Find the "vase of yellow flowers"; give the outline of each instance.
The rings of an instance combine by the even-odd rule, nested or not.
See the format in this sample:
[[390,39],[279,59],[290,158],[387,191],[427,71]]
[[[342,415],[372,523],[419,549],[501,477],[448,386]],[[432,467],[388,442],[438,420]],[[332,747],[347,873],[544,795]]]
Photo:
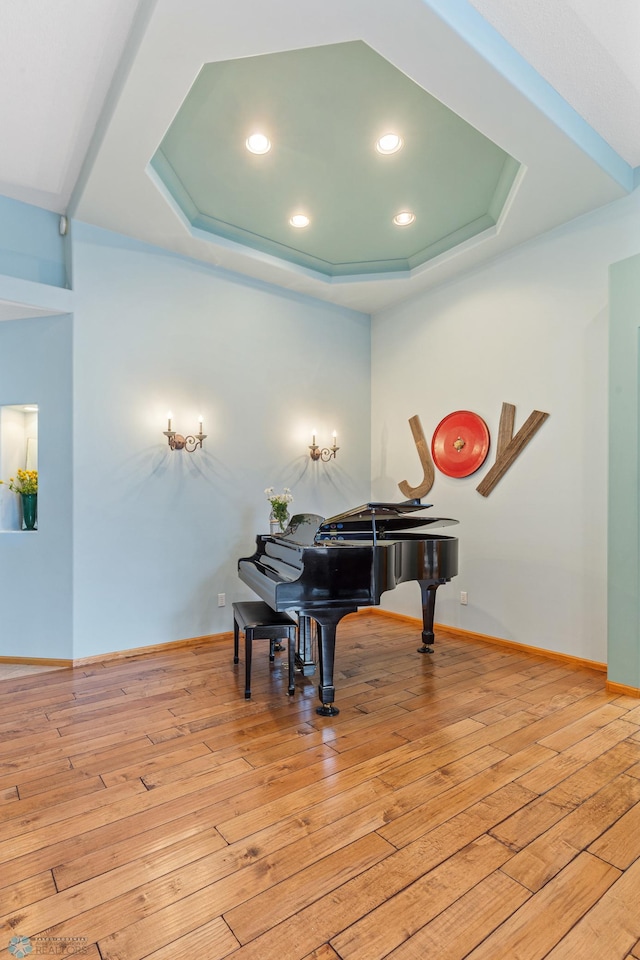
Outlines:
[[8,483],[10,489],[20,495],[22,506],[23,529],[32,530],[37,529],[37,504],[38,482],[38,470],[18,469],[16,477],[10,477]]
[[269,520],[270,524],[270,534],[276,534],[285,531],[289,518],[289,504],[293,501],[293,497],[289,488],[284,488],[283,494],[276,494],[273,487],[265,489],[265,494],[271,506],[271,512]]

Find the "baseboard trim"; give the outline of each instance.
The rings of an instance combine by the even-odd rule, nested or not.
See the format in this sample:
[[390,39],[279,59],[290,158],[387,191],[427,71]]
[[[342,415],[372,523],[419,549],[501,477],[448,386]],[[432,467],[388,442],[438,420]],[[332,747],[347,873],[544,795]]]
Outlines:
[[[0,663],[68,667],[83,667],[98,663],[111,662],[145,656],[149,654],[168,651],[228,639],[230,631],[225,632],[118,651],[70,660],[59,658],[33,658],[0,656]],[[606,673],[607,669],[606,664],[496,637],[436,623],[435,628],[440,631],[462,636],[474,641],[486,643],[559,661],[575,666]],[[421,630],[422,621],[418,618],[375,607],[360,608],[358,614],[374,615],[411,623]],[[606,680],[606,692],[640,698],[640,688],[617,683]]]
[[70,659],[54,658],[12,657],[14,656],[0,656],[0,663],[8,664],[38,666],[57,666],[61,668],[73,666],[74,662]]
[[618,695],[623,695],[635,698],[640,698],[640,688],[626,685],[607,680],[606,683],[606,688],[607,692]]
[[213,635],[207,635],[135,648],[126,649],[103,654],[98,654],[88,657],[75,659],[69,663],[72,667],[90,666],[97,663],[111,662],[145,656],[149,654],[174,650],[213,641],[230,636],[229,631]]
[[[602,663],[582,658],[512,641],[441,624],[435,623],[434,628],[445,633],[460,635],[469,639],[507,648],[516,651],[525,652],[584,668],[606,673],[607,669],[606,663]],[[367,608],[368,613],[385,616],[417,624],[418,628],[422,629],[422,620],[378,608]],[[627,687],[628,691],[635,688]]]
[[364,614],[370,614],[374,615],[402,621],[417,625],[422,631],[422,620],[418,618],[398,613],[378,607],[371,607],[369,608],[360,608],[357,613]]

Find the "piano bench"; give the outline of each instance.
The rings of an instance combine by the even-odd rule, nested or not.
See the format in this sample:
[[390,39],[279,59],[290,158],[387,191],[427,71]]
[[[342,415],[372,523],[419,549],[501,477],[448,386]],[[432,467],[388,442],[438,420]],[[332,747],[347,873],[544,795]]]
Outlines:
[[291,697],[295,693],[294,676],[294,660],[298,626],[296,620],[284,612],[280,613],[275,611],[262,601],[233,602],[234,630],[234,664],[239,663],[239,633],[243,630],[245,641],[245,699],[250,699],[251,691],[252,643],[254,639],[268,639],[270,643],[269,660],[273,662],[276,641],[286,638],[288,642],[288,661],[289,679],[288,693]]

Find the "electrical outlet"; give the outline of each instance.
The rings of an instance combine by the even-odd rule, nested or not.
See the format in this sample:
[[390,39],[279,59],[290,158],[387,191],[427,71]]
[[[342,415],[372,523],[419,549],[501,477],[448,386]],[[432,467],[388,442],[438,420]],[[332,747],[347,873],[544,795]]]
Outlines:
[[218,607],[224,607],[226,603],[226,597],[225,593],[219,593],[218,596]]
[[468,604],[468,595],[467,591],[461,591],[460,594],[460,602],[463,606]]

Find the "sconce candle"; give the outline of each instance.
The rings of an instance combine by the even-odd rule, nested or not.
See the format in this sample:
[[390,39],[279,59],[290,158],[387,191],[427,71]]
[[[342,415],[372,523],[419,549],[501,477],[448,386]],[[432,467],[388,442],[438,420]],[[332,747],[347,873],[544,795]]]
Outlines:
[[198,447],[202,447],[203,441],[206,437],[203,431],[203,420],[202,416],[199,417],[198,434],[192,435],[182,436],[172,429],[172,413],[168,412],[168,429],[162,433],[167,437],[169,447],[173,450],[180,450],[185,449],[190,453],[194,452]]
[[332,435],[333,443],[330,448],[320,448],[317,444],[315,430],[312,436],[312,444],[309,448],[311,459],[315,461],[320,459],[325,462],[336,457],[336,453],[339,448],[337,445],[337,432],[334,430]]

